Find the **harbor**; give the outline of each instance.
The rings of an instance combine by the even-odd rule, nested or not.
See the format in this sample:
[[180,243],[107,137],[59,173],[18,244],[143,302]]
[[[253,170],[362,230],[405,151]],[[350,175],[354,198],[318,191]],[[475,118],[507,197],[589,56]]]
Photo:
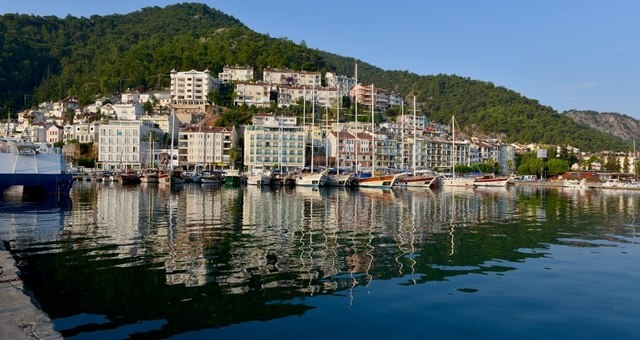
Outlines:
[[[355,188],[274,187],[207,185],[188,183],[177,185],[123,185],[116,183],[76,181],[70,192],[70,205],[7,200],[0,210],[0,238],[9,245],[25,286],[61,336],[117,338],[130,337],[170,338],[217,337],[284,337],[311,332],[321,337],[418,335],[427,331],[435,337],[481,334],[492,337],[520,337],[535,333],[550,336],[596,336],[635,337],[640,335],[631,325],[640,304],[633,294],[638,277],[634,260],[639,252],[637,214],[640,191],[531,186],[423,189],[396,187],[392,190]],[[475,312],[479,306],[492,309],[499,318],[488,318]],[[618,321],[591,322],[594,315],[604,313]],[[602,292],[601,287],[614,285],[618,288]],[[374,321],[376,328],[359,326]],[[398,334],[397,322],[406,323]],[[544,317],[553,309],[554,319]]]

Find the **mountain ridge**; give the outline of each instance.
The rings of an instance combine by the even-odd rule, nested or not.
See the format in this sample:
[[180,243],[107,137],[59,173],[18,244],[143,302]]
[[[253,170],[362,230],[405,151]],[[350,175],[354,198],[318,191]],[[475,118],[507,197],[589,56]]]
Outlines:
[[0,27],[6,34],[0,37],[0,59],[7,62],[0,66],[0,106],[23,107],[46,100],[57,100],[76,93],[84,103],[91,102],[94,94],[118,93],[127,88],[150,88],[167,86],[169,70],[209,69],[214,75],[225,65],[252,65],[258,77],[265,66],[312,71],[334,71],[340,74],[353,75],[354,64],[358,61],[359,81],[397,92],[407,98],[417,96],[419,113],[438,123],[447,123],[454,115],[464,132],[470,135],[487,134],[499,136],[508,142],[572,145],[585,150],[625,150],[630,148],[629,142],[576,122],[551,108],[504,87],[455,75],[418,75],[409,71],[387,70],[354,59],[296,44],[286,38],[274,38],[253,31],[236,19],[206,5],[197,3],[183,3],[163,7],[147,7],[125,15],[92,16],[88,18],[63,18],[8,14],[0,16]]

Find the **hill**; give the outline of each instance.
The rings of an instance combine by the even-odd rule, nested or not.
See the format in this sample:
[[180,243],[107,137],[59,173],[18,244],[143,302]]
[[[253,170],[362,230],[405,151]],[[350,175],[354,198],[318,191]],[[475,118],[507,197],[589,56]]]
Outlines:
[[[145,89],[168,86],[170,70],[208,69],[216,75],[225,64],[253,65],[259,78],[263,67],[274,67],[313,71],[332,71],[352,76],[356,60],[296,44],[285,38],[274,38],[252,31],[236,19],[203,4],[183,3],[162,8],[150,7],[124,15],[95,16],[84,18],[6,14],[0,17],[0,61],[0,106],[21,109],[46,100],[57,100],[71,94],[79,97],[82,103],[91,103],[96,96],[120,92],[128,88]],[[419,75],[406,71],[389,71],[358,61],[359,81],[400,93],[408,99],[416,95],[421,113],[433,121],[447,123],[454,114],[463,132],[472,135],[494,135],[508,142],[541,143],[576,146],[584,150],[629,150],[631,143],[579,123],[511,90],[486,82],[453,75]]]
[[581,124],[586,125],[599,130],[605,133],[627,140],[637,139],[640,134],[640,121],[627,115],[617,113],[605,112],[601,113],[594,111],[569,110],[562,113],[564,115]]

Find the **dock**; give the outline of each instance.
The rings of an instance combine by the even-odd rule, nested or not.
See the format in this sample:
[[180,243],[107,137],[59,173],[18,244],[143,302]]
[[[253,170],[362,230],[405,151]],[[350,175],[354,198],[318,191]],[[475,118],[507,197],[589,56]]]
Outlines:
[[34,300],[25,289],[22,280],[18,277],[19,272],[15,262],[9,251],[8,252],[0,242],[0,338],[20,340],[21,339],[63,339],[60,333],[56,332],[48,315],[42,311],[37,306],[37,301]]

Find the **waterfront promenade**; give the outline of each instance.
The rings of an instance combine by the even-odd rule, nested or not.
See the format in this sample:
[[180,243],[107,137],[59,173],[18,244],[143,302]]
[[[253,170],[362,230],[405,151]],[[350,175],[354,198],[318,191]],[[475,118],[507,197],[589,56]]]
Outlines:
[[22,280],[18,277],[18,271],[14,260],[9,252],[5,250],[2,244],[0,245],[0,338],[17,340],[24,339],[62,339],[61,335],[53,329],[53,325],[50,319],[46,314],[36,307],[29,295],[25,293]]

